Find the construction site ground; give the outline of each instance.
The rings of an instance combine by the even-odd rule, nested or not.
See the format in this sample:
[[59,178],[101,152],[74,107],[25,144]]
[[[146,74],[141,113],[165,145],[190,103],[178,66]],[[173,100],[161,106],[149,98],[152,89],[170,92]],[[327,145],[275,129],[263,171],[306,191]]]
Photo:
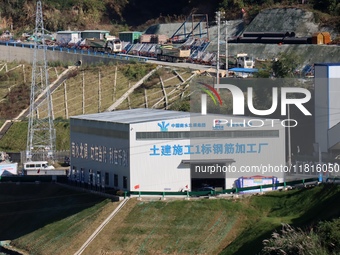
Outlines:
[[[311,37],[314,33],[327,31],[331,34],[331,38],[334,39],[339,35],[333,28],[321,25],[317,22],[317,18],[313,12],[297,8],[275,8],[273,9],[266,9],[262,11],[248,24],[246,19],[233,20],[227,21],[227,26],[222,20],[220,28],[220,54],[224,54],[225,50],[225,32],[227,31],[228,38],[242,35],[243,32],[294,32],[296,37]],[[300,56],[304,65],[323,62],[339,62],[340,56],[339,46],[335,45],[301,45],[253,44],[244,44],[230,43],[228,46],[228,56],[234,56],[239,53],[247,53],[249,56],[260,59],[272,59],[282,52],[290,54],[293,53]],[[146,31],[172,36],[182,24],[180,23],[173,23],[171,24],[159,24],[151,27]],[[210,43],[206,50],[209,52],[217,52],[217,42],[218,30],[216,24],[209,26],[207,32],[209,36]],[[187,22],[186,30],[189,31],[192,26],[190,22]],[[202,32],[206,32],[203,28]]]

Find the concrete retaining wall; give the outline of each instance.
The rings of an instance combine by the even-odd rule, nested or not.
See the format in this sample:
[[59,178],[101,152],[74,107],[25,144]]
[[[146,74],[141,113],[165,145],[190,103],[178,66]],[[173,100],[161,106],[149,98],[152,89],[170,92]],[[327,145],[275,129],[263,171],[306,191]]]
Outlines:
[[[290,53],[294,53],[300,57],[304,65],[308,64],[328,62],[340,62],[340,46],[334,45],[301,45],[297,44],[295,45],[259,44],[229,44],[228,47],[229,55],[235,55],[238,53],[247,53],[250,57],[265,59],[271,59],[277,56],[280,52]],[[49,62],[56,61],[60,61],[73,66],[77,61],[81,60],[83,64],[93,64],[101,62],[108,63],[126,62],[135,59],[138,61],[144,61],[144,59],[139,59],[134,57],[112,56],[108,57],[99,55],[95,56],[92,51],[91,55],[87,55],[87,51],[83,52],[86,54],[76,54],[71,51],[69,53],[65,51],[61,52],[58,50],[53,51],[49,50],[47,52],[47,58]],[[15,47],[0,45],[0,60],[10,62],[15,61],[20,62],[22,61],[32,63],[34,49],[20,47],[20,46]],[[213,52],[217,52],[217,44],[210,44],[206,51]],[[222,54],[224,54],[225,47],[222,44],[220,48]],[[38,53],[42,55],[42,50]]]
[[[94,55],[93,51],[89,56],[85,50],[83,54],[74,53],[71,49],[68,53],[65,48],[64,51],[57,50],[53,51],[51,50],[47,50],[47,59],[49,62],[58,61],[69,64],[69,65],[73,65],[80,60],[84,64],[91,65],[99,62],[108,63],[115,63],[124,61],[125,62],[134,59],[138,61],[144,61],[144,59],[132,58],[124,57],[116,55],[117,56],[110,55],[108,58],[107,54],[103,55],[100,55],[102,53],[97,53],[98,55]],[[0,60],[10,62],[14,61],[32,63],[34,50],[29,48],[25,48],[20,46],[15,47],[11,46],[0,45]],[[38,54],[43,54],[43,50],[39,50]],[[39,60],[41,55],[38,55]]]
[[[334,45],[293,45],[261,44],[229,44],[228,46],[229,56],[234,55],[238,53],[246,53],[250,56],[256,58],[271,59],[278,56],[277,55],[282,52],[287,53],[294,53],[301,58],[303,64],[309,64],[327,62],[340,62],[340,46]],[[207,51],[213,52],[217,52],[217,45],[209,45]],[[220,49],[222,54],[224,54],[224,44]]]

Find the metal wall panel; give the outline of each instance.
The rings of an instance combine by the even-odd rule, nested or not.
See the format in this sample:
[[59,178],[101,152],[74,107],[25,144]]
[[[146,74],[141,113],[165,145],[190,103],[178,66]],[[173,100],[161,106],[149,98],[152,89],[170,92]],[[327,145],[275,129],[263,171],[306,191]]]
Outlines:
[[[247,176],[262,175],[261,167],[281,167],[280,169],[285,166],[285,131],[280,121],[276,121],[273,127],[268,121],[266,125],[260,128],[240,127],[226,127],[226,130],[264,130],[267,132],[274,130],[280,131],[278,137],[249,137],[227,138],[213,137],[206,139],[191,139],[159,140],[155,139],[151,140],[134,140],[137,131],[159,132],[161,127],[157,124],[163,125],[168,125],[168,132],[173,131],[194,131],[196,128],[177,128],[176,125],[190,123],[201,123],[206,122],[203,131],[209,131],[213,130],[212,124],[215,117],[221,118],[221,116],[207,118],[182,118],[179,120],[167,120],[162,124],[162,121],[137,124],[132,125],[131,139],[130,143],[131,159],[131,186],[138,185],[141,190],[168,190],[177,191],[181,188],[189,183],[190,187],[190,167],[180,163],[184,160],[194,160],[201,159],[214,161],[215,160],[234,160],[233,165],[238,172],[226,174],[226,188],[231,188],[238,177]],[[197,153],[196,148],[201,150],[202,146],[214,146],[221,145],[225,147],[226,143],[234,146],[239,145],[243,145],[246,151],[237,153],[235,151],[229,154],[225,153]],[[183,155],[174,155],[173,151],[168,155],[162,155],[162,149],[169,148],[173,149],[176,146],[182,146],[183,150]],[[281,171],[272,174],[263,173],[267,175],[275,175],[282,182],[285,174]],[[236,123],[240,123],[244,120],[248,121],[251,118],[236,117],[232,117]],[[194,154],[186,155],[186,148],[189,144],[192,147]],[[240,172],[242,166],[244,170],[249,169],[249,172]],[[253,123],[257,120],[253,119]],[[153,155],[156,153],[161,155]]]
[[315,65],[315,77],[314,81],[315,93],[315,134],[315,140],[319,145],[322,152],[328,152],[327,138],[327,134],[329,127],[329,101],[328,74],[328,66],[322,65]]
[[[109,123],[105,123],[93,121],[87,121],[75,119],[71,119],[71,174],[73,169],[76,169],[77,174],[76,178],[89,184],[91,170],[94,173],[100,172],[101,180],[94,180],[93,183],[99,183],[103,185],[105,173],[109,173],[109,187],[114,187],[113,179],[114,174],[117,174],[119,182],[116,188],[123,189],[123,175],[130,179],[129,163],[129,148],[128,125],[124,124]],[[125,128],[126,135],[119,138]],[[83,127],[83,132],[80,131],[74,127]],[[102,133],[98,132],[91,133],[92,130],[97,131],[101,129]],[[82,169],[84,177],[81,175]],[[130,189],[129,185],[126,189]]]
[[340,64],[337,66],[328,66],[329,90],[329,128],[331,128],[335,125],[340,122],[340,71]]

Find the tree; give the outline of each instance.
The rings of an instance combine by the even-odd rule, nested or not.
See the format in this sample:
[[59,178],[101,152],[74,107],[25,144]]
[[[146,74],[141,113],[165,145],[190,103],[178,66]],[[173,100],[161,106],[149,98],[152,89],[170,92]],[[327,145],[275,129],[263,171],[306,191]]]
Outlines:
[[294,72],[299,65],[300,63],[300,58],[296,55],[294,54],[280,53],[277,60],[272,63],[272,69],[275,77],[281,78],[292,77],[294,74]]
[[289,54],[285,53],[280,53],[277,60],[273,62],[272,67],[274,74],[275,77],[280,78],[285,78],[289,76],[293,77],[295,69],[299,66],[300,62],[300,58],[297,55],[293,53]]

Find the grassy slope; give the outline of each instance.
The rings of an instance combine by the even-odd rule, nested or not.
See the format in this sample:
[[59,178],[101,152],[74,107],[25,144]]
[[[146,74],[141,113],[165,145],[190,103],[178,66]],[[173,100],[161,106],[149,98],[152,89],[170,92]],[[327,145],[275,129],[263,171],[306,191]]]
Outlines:
[[[85,101],[84,108],[84,113],[88,114],[105,111],[114,101],[119,99],[129,88],[129,84],[134,85],[137,81],[124,76],[123,72],[118,67],[116,89],[114,89],[115,72],[115,66],[110,66],[88,67],[84,72],[84,78],[85,82],[84,89],[84,97]],[[68,112],[68,117],[83,114],[83,107],[82,102],[83,98],[82,85],[83,80],[82,71],[79,71],[76,76],[70,78],[55,91],[52,93],[55,121],[56,135],[57,133],[56,146],[56,150],[69,150],[70,143],[69,140],[69,125],[67,121],[62,119],[66,118],[66,112]],[[160,100],[164,96],[159,77],[162,77],[168,98],[169,103],[172,103],[174,99],[179,99],[179,97],[184,90],[184,86],[178,86],[182,83],[174,73],[170,70],[162,68],[157,74],[147,82],[148,86],[142,86],[133,92],[117,109],[129,109],[129,101],[131,108],[141,108],[145,107],[145,92],[147,95],[149,108],[155,105],[155,108],[163,108],[165,100]],[[13,152],[22,151],[26,149],[27,130],[28,124],[26,120],[21,122],[15,122],[0,141],[0,151]],[[181,69],[177,72],[185,79],[189,78],[191,75],[190,69]],[[56,74],[60,74],[62,70],[53,71],[56,68],[50,68],[51,81]],[[40,115],[44,116],[47,108],[43,103],[40,110]],[[131,65],[133,70],[138,69],[138,66]],[[0,116],[0,125],[5,121]],[[99,73],[101,78],[100,84],[98,81]],[[99,83],[101,90],[99,98]],[[68,96],[63,95],[66,90]],[[67,105],[68,111],[64,110]],[[14,108],[17,106],[13,105],[10,107]],[[67,97],[67,103],[64,101]]]
[[274,229],[279,229],[282,223],[286,223],[301,227],[313,224],[320,220],[325,220],[340,216],[340,208],[337,204],[340,198],[340,186],[327,185],[309,189],[298,190],[287,192],[280,192],[270,193],[264,196],[258,197],[253,197],[250,202],[250,206],[256,209],[262,216],[246,227],[238,237],[230,246],[225,248],[221,254],[247,254],[250,246],[254,252],[261,249],[262,245],[262,240],[269,237]]
[[[131,199],[119,214],[112,220],[82,254],[236,254],[256,254],[261,248],[263,239],[268,238],[274,229],[279,229],[281,223],[288,223],[297,226],[305,226],[322,219],[327,219],[340,216],[340,209],[337,203],[340,198],[340,187],[334,186],[322,186],[311,189],[297,190],[285,192],[274,192],[261,196],[254,196],[236,200],[216,199],[212,200],[172,201],[162,201],[148,202]],[[114,206],[108,201],[89,195],[62,190],[52,189],[50,191],[42,190],[39,196],[49,196],[53,199],[33,199],[33,190],[31,195],[25,193],[25,198],[29,202],[13,204],[8,201],[17,200],[15,195],[0,196],[0,203],[10,206],[0,207],[0,224],[6,224],[7,228],[0,226],[0,235],[1,239],[13,238],[17,247],[29,249],[31,254],[65,254],[65,250],[73,254],[91,234]],[[8,217],[10,211],[16,212],[13,217]],[[12,189],[10,194],[15,194]]]
[[73,254],[82,244],[102,221],[105,218],[112,212],[118,203],[113,203],[108,199],[88,193],[75,191],[65,188],[63,188],[56,184],[30,184],[0,183],[0,240],[9,240],[18,239],[21,249],[29,250],[31,254]]
[[[10,129],[9,129],[4,137],[0,141],[0,151],[15,152],[24,151],[26,147],[27,137],[28,121],[23,121],[21,122],[14,122]],[[70,135],[69,122],[66,120],[56,120],[54,123],[56,131],[56,146],[58,151],[65,150],[69,150],[70,144]]]
[[130,202],[135,205],[130,209],[128,213],[121,213],[118,218],[112,221],[98,237],[97,241],[91,244],[84,254],[107,254],[104,252],[112,252],[115,254],[124,251],[128,254],[215,254],[231,240],[232,235],[228,235],[240,219],[236,216],[245,210],[243,203],[223,200],[174,201],[165,202],[161,201],[153,202],[134,201]]

